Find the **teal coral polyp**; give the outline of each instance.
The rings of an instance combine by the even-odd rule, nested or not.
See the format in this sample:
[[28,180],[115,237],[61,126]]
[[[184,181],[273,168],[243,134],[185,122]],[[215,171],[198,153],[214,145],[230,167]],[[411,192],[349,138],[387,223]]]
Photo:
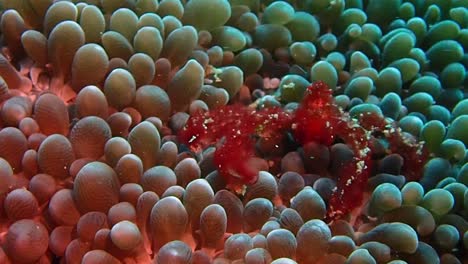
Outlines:
[[464,263],[468,254],[468,73],[468,2],[464,0],[83,0],[76,1],[32,0],[0,0],[0,231],[0,263],[205,263]]

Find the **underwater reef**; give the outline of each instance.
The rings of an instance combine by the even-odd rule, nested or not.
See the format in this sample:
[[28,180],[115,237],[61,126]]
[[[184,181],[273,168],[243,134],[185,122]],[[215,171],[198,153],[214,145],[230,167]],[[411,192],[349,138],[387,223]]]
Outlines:
[[265,263],[282,264],[445,264],[468,263],[468,0],[72,0],[0,0],[0,264],[94,263],[113,264],[261,264]]

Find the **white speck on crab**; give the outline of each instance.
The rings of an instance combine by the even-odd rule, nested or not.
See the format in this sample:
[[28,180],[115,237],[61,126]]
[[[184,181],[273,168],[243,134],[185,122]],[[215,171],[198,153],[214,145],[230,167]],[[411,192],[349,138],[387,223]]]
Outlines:
[[360,161],[355,165],[357,165],[357,169],[356,171],[357,173],[361,173],[363,169],[367,168],[366,167],[364,161]]
[[215,121],[211,118],[208,118],[204,120],[204,124],[209,124]]
[[[370,148],[368,147],[367,147],[363,148],[363,149],[359,151],[359,155],[362,157],[366,157],[369,152],[370,152]],[[363,162],[362,160],[361,162]]]
[[192,136],[188,142],[188,143],[192,143],[193,141],[197,139],[197,137],[196,136]]

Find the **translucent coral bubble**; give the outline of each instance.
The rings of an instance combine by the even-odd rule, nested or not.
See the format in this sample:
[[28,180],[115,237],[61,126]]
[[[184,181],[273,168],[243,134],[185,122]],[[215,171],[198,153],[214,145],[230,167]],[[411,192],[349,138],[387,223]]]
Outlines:
[[[169,36],[170,34],[171,33],[177,29],[180,29],[183,25],[181,21],[176,17],[171,15],[166,15],[168,16],[164,16],[162,20],[164,26],[163,26],[165,31],[164,34],[164,36]],[[176,0],[178,1],[180,0]]]
[[180,240],[185,232],[189,219],[187,212],[180,200],[174,197],[165,197],[158,201],[151,210],[150,220],[151,234],[154,240],[154,245],[153,247],[156,251],[168,242],[175,240]]
[[260,171],[258,175],[257,181],[253,184],[248,186],[245,193],[244,199],[244,203],[245,203],[256,198],[263,198],[267,199],[271,201],[277,196],[278,192],[278,188],[276,179],[273,175],[266,171]]
[[56,25],[63,21],[69,20],[76,21],[78,15],[78,11],[74,3],[68,2],[56,2],[50,6],[45,14],[44,21],[44,32],[47,37]]
[[83,87],[77,95],[75,100],[77,115],[80,118],[87,116],[96,116],[105,119],[108,115],[108,105],[107,100],[103,92],[98,87],[93,85],[88,85],[90,86]]
[[400,96],[397,93],[391,92],[386,94],[385,95],[380,102],[379,106],[384,116],[389,117],[395,120],[397,119],[399,115],[401,110],[402,104]]
[[441,216],[447,214],[452,208],[454,204],[454,198],[452,194],[448,191],[443,189],[433,189],[426,193],[423,198],[421,205],[422,206],[430,211],[436,215]]
[[246,204],[243,212],[244,224],[244,231],[249,232],[260,229],[267,220],[272,216],[273,212],[273,204],[268,200],[264,198],[255,198]]
[[450,164],[448,160],[441,158],[437,157],[431,159],[425,164],[422,178],[420,179],[420,183],[424,188],[427,191],[435,187],[437,183],[447,177],[450,171]]
[[254,43],[260,47],[269,50],[273,50],[282,47],[286,47],[292,42],[292,38],[291,33],[288,28],[281,25],[273,24],[264,24],[256,27],[253,37]]
[[270,220],[266,222],[265,222],[261,228],[259,233],[266,237],[269,233],[275,230],[280,229],[280,227],[281,227],[279,222],[274,220]]
[[200,178],[201,174],[200,168],[199,168],[198,164],[195,159],[191,158],[187,158],[177,163],[177,164],[174,169],[175,174],[177,178],[177,184],[185,188],[190,182],[199,178]]
[[113,31],[118,32],[124,36],[127,40],[131,42],[137,30],[138,16],[131,10],[127,8],[120,8],[113,12],[110,18],[109,25],[109,30]]
[[246,39],[243,32],[234,27],[228,26],[224,26],[215,28],[211,31],[212,39],[212,44],[218,45],[224,48],[222,49],[235,52],[242,50],[246,44]]
[[402,78],[403,83],[404,83],[411,80],[416,77],[419,71],[421,66],[419,64],[416,60],[409,58],[403,58],[394,61],[390,64],[387,66],[396,68],[400,71]]
[[64,257],[66,248],[71,241],[73,237],[73,227],[71,226],[59,226],[54,228],[50,234],[49,244],[49,248],[52,252],[54,254],[60,257]]
[[179,240],[175,240],[168,243],[163,246],[158,253],[155,259],[157,262],[154,263],[166,263],[183,264],[187,264],[192,263],[193,256],[191,248],[184,242]]
[[426,54],[432,66],[436,68],[442,68],[451,63],[457,62],[461,60],[463,55],[463,47],[457,41],[451,40],[441,40],[433,45],[427,50]]
[[163,42],[162,35],[157,28],[151,27],[146,26],[141,28],[137,31],[135,36],[133,40],[133,45],[136,52],[140,52],[149,55],[154,61],[158,59],[163,47]]
[[103,250],[98,249],[94,249],[87,252],[83,255],[82,262],[83,264],[94,263],[116,264],[120,263],[119,259],[115,258],[114,256],[107,252]]
[[102,212],[93,211],[84,214],[80,218],[76,226],[76,231],[79,238],[83,241],[93,242],[97,231],[103,228],[107,228],[109,227],[106,214]]
[[378,263],[376,261],[369,252],[365,249],[357,249],[351,253],[346,262],[347,263],[353,264],[362,263],[370,264],[374,264]]
[[14,263],[29,263],[38,261],[41,256],[45,254],[48,247],[48,242],[49,236],[46,228],[41,223],[28,219],[25,219],[14,222],[9,228],[6,234],[4,248],[5,252]]
[[286,75],[282,78],[277,92],[280,97],[280,100],[286,102],[299,102],[302,98],[306,89],[310,84],[304,77],[297,75],[292,74],[290,75]]
[[297,242],[295,237],[293,233],[288,230],[284,229],[277,229],[270,232],[267,236],[267,248],[271,255],[273,259],[277,259],[283,257],[294,258],[296,252]]
[[298,193],[293,199],[291,203],[291,208],[296,210],[301,216],[304,221],[308,221],[312,219],[322,219],[325,215],[326,208],[325,203],[318,193],[310,187],[306,187]]
[[199,63],[192,59],[187,62],[174,76],[168,85],[167,92],[171,101],[171,106],[173,110],[178,111],[186,109],[190,103],[194,100],[200,95],[204,77],[204,71]]
[[445,250],[451,250],[455,248],[458,243],[460,238],[458,230],[453,226],[452,225],[442,224],[437,227],[433,235],[434,241],[437,247],[438,247]]
[[289,208],[287,208],[282,211],[280,215],[279,222],[282,228],[284,228],[290,231],[295,235],[296,235],[301,226],[305,223],[304,222],[302,218],[299,214],[298,212],[293,209]]
[[455,139],[445,139],[441,144],[439,150],[441,157],[445,158],[451,161],[460,161],[464,159],[466,150],[464,143],[462,141]]
[[124,220],[117,223],[113,226],[110,232],[110,237],[112,241],[119,249],[124,250],[130,250],[135,248],[141,241],[141,234],[137,226],[133,223],[129,221]]
[[34,60],[38,65],[45,65],[47,62],[47,39],[41,32],[34,30],[26,30],[21,36],[21,42],[28,56]]
[[129,59],[128,63],[129,69],[132,74],[134,78],[136,83],[136,87],[140,87],[144,85],[150,84],[154,77],[155,73],[155,65],[152,57],[151,57],[145,53],[136,53]]
[[[53,71],[57,76],[57,77],[63,81],[68,77],[71,72],[71,67],[74,56],[76,52],[85,42],[85,35],[80,25],[73,21],[63,21],[56,25],[50,33],[48,40],[48,59],[53,67]],[[59,2],[55,4],[67,3],[69,2]]]
[[262,23],[267,24],[281,24],[281,25],[285,24],[289,22],[293,19],[294,15],[295,14],[294,9],[289,3],[285,2],[277,1],[279,2],[274,2],[268,5],[264,10],[264,12],[262,18]]
[[70,141],[73,147],[75,154],[77,158],[86,158],[97,159],[104,155],[104,147],[106,143],[111,137],[111,130],[109,126],[106,121],[101,118],[94,116],[89,116],[81,119],[75,124],[70,133]]
[[132,129],[129,134],[127,139],[130,144],[132,149],[132,153],[138,156],[141,160],[143,164],[143,169],[146,170],[154,166],[157,162],[160,149],[161,139],[158,131],[155,126],[151,123],[147,121],[143,121]]
[[343,256],[348,257],[356,248],[356,246],[354,240],[347,236],[339,235],[338,236],[334,236],[329,240],[330,247],[328,251],[330,255],[330,253],[337,253]]
[[139,196],[145,191],[143,189],[139,184],[135,183],[126,183],[121,186],[120,191],[119,199],[123,202],[127,202],[131,204],[135,207],[136,207]]
[[107,141],[104,147],[104,152],[106,160],[106,161],[111,167],[115,167],[121,158],[127,154],[131,154],[131,149],[130,145],[124,138],[120,137],[114,137],[107,140]]
[[260,24],[259,19],[256,14],[255,14],[251,12],[247,12],[243,14],[237,19],[237,20],[235,24],[236,27],[245,32],[253,32],[258,24]]
[[158,196],[162,196],[162,195],[166,189],[176,184],[177,180],[176,176],[173,170],[167,167],[163,166],[155,166],[145,171],[143,175],[140,183],[145,191],[151,191],[155,192]]
[[324,61],[321,61],[314,64],[310,71],[311,79],[312,82],[320,80],[326,83],[330,89],[334,90],[336,87],[338,79],[338,76],[336,71],[332,64],[328,62]]
[[104,16],[101,11],[97,6],[93,5],[86,5],[81,11],[79,23],[82,28],[85,35],[85,39],[86,43],[101,43],[101,35],[105,30],[106,24]]
[[243,259],[246,253],[253,248],[252,240],[247,234],[243,234],[241,233],[239,234],[235,234],[229,237],[226,241],[224,245],[224,251],[225,257],[231,260],[242,259]]
[[331,232],[329,228],[323,221],[316,219],[307,222],[300,228],[296,236],[297,243],[296,260],[300,263],[314,263],[321,257],[325,254],[329,247],[328,242],[331,238]]
[[111,207],[107,213],[109,225],[113,226],[119,222],[124,221],[129,221],[135,223],[136,223],[136,210],[134,206],[130,203],[128,202],[119,202]]
[[289,46],[291,56],[295,62],[301,65],[308,65],[312,64],[315,59],[317,52],[316,48],[313,43],[303,41],[305,42],[295,42]]
[[178,19],[182,18],[184,11],[184,7],[181,1],[179,0],[164,0],[160,2],[157,12],[161,17],[172,16],[176,17]]
[[101,35],[101,41],[104,48],[110,59],[115,58],[120,58],[126,61],[134,54],[134,50],[131,44],[124,36],[117,32],[113,31],[107,31]]
[[379,263],[384,263],[388,262],[391,258],[391,248],[386,245],[382,243],[373,241],[368,242],[364,243],[363,244],[359,246],[359,248],[366,249],[375,260]]
[[457,139],[461,141],[466,145],[464,146],[468,146],[468,134],[463,128],[464,126],[465,128],[468,123],[468,116],[466,115],[460,115],[459,117],[455,118],[449,127],[447,133],[447,138]]
[[299,174],[295,172],[284,172],[286,173],[282,174],[279,180],[278,185],[278,193],[284,204],[289,204],[292,197],[293,197],[300,191],[304,188],[305,183],[303,177]]
[[271,255],[268,250],[267,250],[263,248],[254,248],[248,251],[247,251],[245,255],[244,260],[246,263],[255,264],[271,263],[273,260]]
[[413,253],[416,251],[418,244],[418,238],[417,234],[413,228],[406,224],[398,222],[390,223],[381,224],[360,236],[358,240],[358,244],[360,244],[371,241],[375,241],[383,243],[387,245],[394,250],[399,252],[406,253]]
[[157,86],[153,85],[144,85],[139,88],[136,92],[135,101],[135,106],[142,115],[143,118],[147,118],[152,116],[157,117],[164,121],[168,120],[170,115],[171,107],[171,101],[168,95],[164,90]]
[[430,245],[426,243],[421,241],[418,245],[416,252],[412,254],[404,255],[402,258],[409,263],[439,263],[439,257],[437,251]]
[[39,211],[39,205],[37,200],[31,192],[25,189],[16,189],[8,193],[3,203],[3,206],[6,214],[9,219],[14,221],[18,220],[23,219],[33,218]]
[[72,163],[75,159],[71,143],[64,135],[55,134],[48,137],[43,141],[38,150],[38,164],[41,172],[49,174],[55,178],[62,179],[68,177],[70,168]]
[[373,89],[373,80],[368,77],[357,77],[353,79],[352,79],[346,87],[344,91],[346,95],[347,95],[351,98],[357,97],[363,99],[361,100],[366,100],[367,98],[370,94],[372,89]]
[[424,140],[428,150],[434,153],[438,151],[442,142],[443,142],[444,136],[445,138],[446,129],[443,123],[437,120],[433,120],[428,122],[421,128],[420,136],[419,134],[421,140]]
[[182,65],[190,55],[195,47],[198,41],[198,35],[194,27],[190,26],[184,26],[174,30],[166,37],[161,55],[163,57],[169,59],[172,65],[177,66]]
[[109,116],[106,120],[110,127],[112,132],[112,136],[117,137],[127,137],[129,133],[129,130],[132,124],[132,119],[130,115],[124,112],[116,112]]
[[184,13],[182,20],[185,24],[188,24],[192,25],[199,30],[203,29],[208,30],[224,25],[228,20],[231,15],[231,10],[229,2],[226,0],[194,0],[196,1],[191,1],[185,6]]
[[140,158],[133,154],[126,154],[121,157],[115,166],[115,174],[116,172],[118,177],[121,184],[130,183],[140,183],[141,179],[143,175],[143,164]]
[[292,37],[293,41],[315,41],[319,35],[320,31],[320,26],[317,18],[310,14],[305,12],[295,12],[295,13],[291,21],[286,24],[286,27],[290,30]]
[[84,213],[91,211],[98,211],[107,213],[110,207],[118,202],[120,185],[118,178],[113,169],[104,163],[100,162],[92,162],[85,165],[78,173],[75,179],[73,190],[73,195],[77,205],[81,212]]
[[411,134],[414,136],[418,136],[420,133],[423,126],[423,122],[419,117],[415,116],[408,115],[400,119],[399,123],[403,131]]
[[28,147],[27,140],[23,133],[19,129],[12,127],[9,127],[1,129],[0,134],[0,157],[4,159],[8,162],[15,173],[20,172],[21,170],[21,162],[22,158]]
[[333,193],[333,191],[336,187],[336,181],[332,179],[324,177],[323,177],[316,180],[313,185],[313,189],[321,196],[324,201],[328,202],[330,199]]
[[413,35],[409,34],[405,32],[402,32],[395,35],[387,41],[383,49],[382,57],[382,64],[387,65],[396,60],[407,57],[410,51],[415,45],[416,40]]
[[422,76],[422,77],[415,79],[411,84],[409,88],[410,94],[413,94],[421,92],[425,92],[429,94],[434,98],[438,98],[440,96],[442,87],[440,81],[436,78],[432,76]]
[[[72,66],[72,86],[75,91],[80,91],[84,87],[88,85],[95,85],[99,84],[104,78],[107,72],[109,64],[109,59],[104,49],[100,45],[92,43],[84,45],[77,50],[73,59]],[[89,60],[92,56],[93,60]]]
[[80,217],[80,213],[73,199],[73,192],[69,189],[62,189],[55,193],[52,197],[49,203],[48,208],[48,212],[56,224],[63,225],[75,225],[78,221]]
[[436,227],[434,218],[429,211],[422,207],[415,205],[405,205],[398,208],[389,211],[384,214],[381,218],[383,222],[394,222],[396,221],[405,223],[411,226],[417,231],[420,236],[426,236],[432,233]]
[[235,66],[227,66],[225,67],[219,68],[219,73],[217,74],[218,80],[213,83],[213,85],[219,88],[223,88],[228,92],[229,96],[229,98],[233,98],[239,91],[242,85],[244,80],[244,76],[243,73],[240,68],[239,68]]
[[227,216],[225,211],[223,207],[217,204],[211,204],[206,207],[202,212],[200,216],[200,233],[202,240],[202,247],[207,248],[215,248],[220,245],[224,236],[226,232],[227,224]]
[[232,233],[239,233],[242,229],[242,223],[243,207],[242,203],[238,197],[232,193],[226,190],[223,190],[216,192],[213,202],[214,203],[221,205],[224,209],[226,213],[227,217],[227,232]]
[[128,106],[132,103],[135,96],[136,89],[136,85],[135,80],[131,74],[131,73],[126,70],[122,69],[115,69],[108,75],[105,81],[104,86],[104,93],[108,101],[109,105],[114,107],[118,109],[122,109]]
[[208,182],[204,179],[197,179],[192,181],[187,185],[183,200],[185,207],[190,218],[191,223],[193,228],[197,228],[200,222],[200,216],[203,210],[214,201],[214,193],[211,187]]
[[42,133],[46,135],[57,134],[68,135],[69,127],[69,119],[67,107],[63,101],[57,96],[53,94],[49,93],[45,93],[38,98],[35,103],[34,108],[34,118],[38,124]]
[[28,190],[32,193],[33,193],[37,200],[38,200],[39,204],[42,204],[50,199],[56,191],[57,187],[55,179],[50,175],[46,174],[37,174],[30,179]]

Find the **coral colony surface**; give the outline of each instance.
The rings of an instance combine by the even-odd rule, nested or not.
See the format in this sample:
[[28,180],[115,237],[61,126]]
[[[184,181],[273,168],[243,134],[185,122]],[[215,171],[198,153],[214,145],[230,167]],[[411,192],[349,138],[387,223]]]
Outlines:
[[0,264],[70,263],[245,264],[407,263],[411,264],[468,263],[468,54],[468,0],[73,0],[0,0]]

